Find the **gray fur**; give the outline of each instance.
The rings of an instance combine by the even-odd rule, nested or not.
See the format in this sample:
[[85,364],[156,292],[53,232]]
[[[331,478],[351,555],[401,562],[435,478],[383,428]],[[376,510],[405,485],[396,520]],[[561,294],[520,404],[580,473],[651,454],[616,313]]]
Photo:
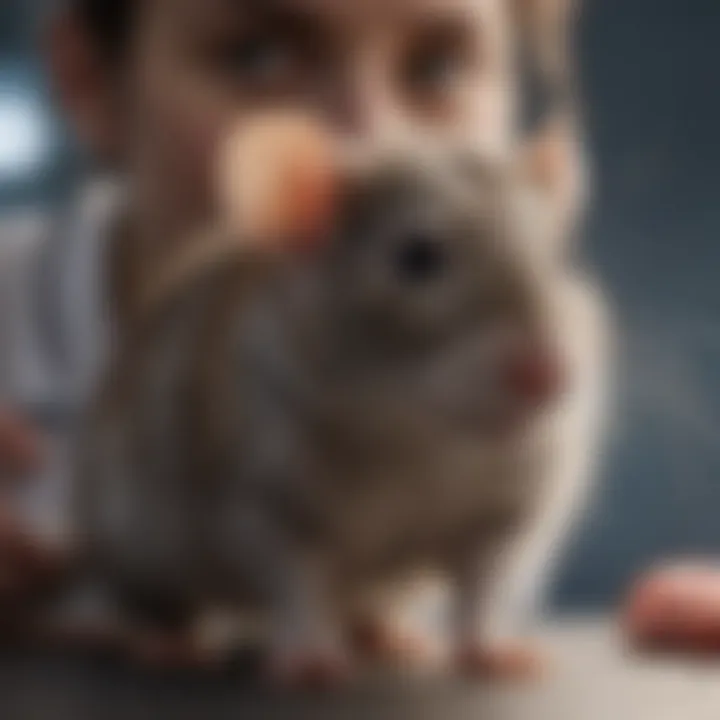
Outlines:
[[[405,158],[382,162],[354,181],[329,246],[300,261],[261,258],[233,243],[218,242],[223,262],[202,263],[147,314],[146,323],[118,354],[115,369],[88,424],[91,455],[81,484],[82,520],[97,566],[111,585],[125,592],[178,599],[191,615],[216,602],[258,609],[270,618],[271,642],[279,654],[338,647],[344,623],[357,604],[424,570],[441,572],[457,590],[457,640],[485,637],[493,601],[502,606],[509,564],[528,564],[518,545],[523,537],[555,538],[584,482],[582,471],[594,447],[586,442],[571,471],[562,463],[581,445],[568,428],[587,425],[582,438],[593,438],[596,409],[580,398],[600,382],[605,327],[587,282],[559,259],[551,222],[539,214],[518,222],[523,212],[538,213],[538,205],[521,206],[528,191],[521,177],[500,167],[451,161],[429,165]],[[525,412],[513,433],[496,434],[496,426],[519,402],[500,384],[495,364],[507,343],[538,340],[557,349],[570,371],[570,390],[555,404]],[[402,279],[393,260],[406,230],[429,232],[446,254],[444,272],[429,281]],[[561,486],[565,512],[554,512],[546,503]]]

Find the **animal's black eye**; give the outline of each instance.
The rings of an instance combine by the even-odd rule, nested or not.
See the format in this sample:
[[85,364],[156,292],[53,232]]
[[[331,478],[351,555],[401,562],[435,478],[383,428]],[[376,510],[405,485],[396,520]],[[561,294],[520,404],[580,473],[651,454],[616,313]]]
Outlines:
[[406,281],[417,282],[426,282],[434,280],[441,275],[445,268],[446,260],[441,243],[431,235],[420,232],[415,232],[408,235],[399,246],[395,259],[395,267],[400,278]]

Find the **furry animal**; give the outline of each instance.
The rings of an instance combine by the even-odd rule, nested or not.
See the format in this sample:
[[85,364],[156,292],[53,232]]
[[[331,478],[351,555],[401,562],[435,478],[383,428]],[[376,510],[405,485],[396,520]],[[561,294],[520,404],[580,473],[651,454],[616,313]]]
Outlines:
[[518,609],[509,601],[532,591],[519,585],[532,578],[582,497],[600,403],[606,339],[603,305],[587,278],[567,261],[567,219],[559,216],[553,192],[539,185],[530,162],[503,163],[458,152],[392,151],[343,173],[327,239],[301,255],[266,254],[219,232],[209,239],[200,254],[178,262],[180,269],[146,309],[143,322],[124,341],[88,421],[78,496],[80,524],[93,571],[120,599],[125,616],[137,627],[177,632],[210,606],[221,604],[258,613],[266,622],[271,664],[285,679],[300,680],[315,672],[336,673],[349,664],[347,629],[357,617],[384,618],[398,590],[420,573],[435,572],[452,588],[451,643],[466,666],[484,667],[492,634]]

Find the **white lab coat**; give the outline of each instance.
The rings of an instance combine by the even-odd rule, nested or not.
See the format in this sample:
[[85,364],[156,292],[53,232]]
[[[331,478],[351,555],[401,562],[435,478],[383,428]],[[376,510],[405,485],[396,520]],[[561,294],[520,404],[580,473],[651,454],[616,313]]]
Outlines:
[[92,390],[108,344],[110,331],[106,318],[105,254],[109,227],[118,208],[121,193],[114,183],[105,180],[92,182],[80,190],[75,203],[58,215],[27,212],[0,221],[0,402],[4,407],[17,408],[36,420],[48,434],[49,458],[40,476],[20,485],[15,498],[20,512],[37,532],[55,537],[68,531],[67,491],[71,472],[69,448],[74,427],[74,417]]

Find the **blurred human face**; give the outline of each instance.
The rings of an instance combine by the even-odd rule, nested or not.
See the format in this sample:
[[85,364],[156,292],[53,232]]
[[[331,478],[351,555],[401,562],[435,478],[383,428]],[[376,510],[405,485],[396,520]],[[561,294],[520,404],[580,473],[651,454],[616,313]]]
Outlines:
[[148,232],[157,239],[178,237],[211,216],[213,209],[213,169],[216,150],[227,129],[245,114],[273,106],[311,109],[320,113],[342,133],[371,142],[392,134],[455,135],[498,149],[508,144],[514,119],[510,34],[505,0],[154,0],[143,5],[131,57],[130,73],[124,86],[123,152],[135,196],[136,208]]

